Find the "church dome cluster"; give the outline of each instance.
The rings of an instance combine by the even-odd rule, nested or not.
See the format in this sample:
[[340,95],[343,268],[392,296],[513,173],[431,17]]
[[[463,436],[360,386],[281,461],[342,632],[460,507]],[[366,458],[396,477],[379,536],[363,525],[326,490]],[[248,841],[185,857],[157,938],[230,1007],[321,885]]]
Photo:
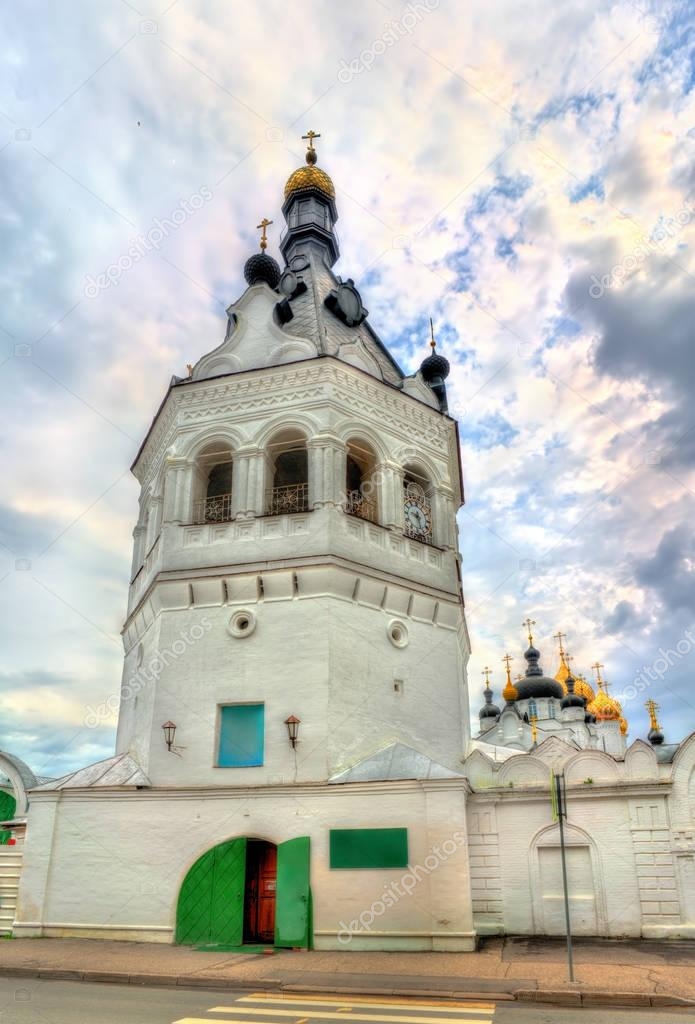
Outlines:
[[[541,652],[536,648],[531,630],[536,622],[527,618],[528,646],[523,656],[526,662],[526,671],[513,682],[510,667],[513,658],[507,653],[502,660],[506,665],[506,682],[501,692],[504,703],[501,711],[494,701],[490,682],[491,670],[486,666],[483,672],[485,678],[484,703],[479,712],[482,738],[487,742],[528,748],[535,745],[539,734],[563,736],[583,745],[595,746],[618,756],[624,754],[629,724],[619,700],[610,693],[608,683],[602,675],[603,665],[597,661],[591,667],[596,679],[593,686],[579,672],[575,675],[570,666],[573,659],[563,646],[564,634],[560,632],[553,635],[559,646],[560,664],[554,676],[546,675],[541,665]],[[664,736],[656,717],[656,704],[647,701],[652,724],[646,738],[654,747],[664,743]]]

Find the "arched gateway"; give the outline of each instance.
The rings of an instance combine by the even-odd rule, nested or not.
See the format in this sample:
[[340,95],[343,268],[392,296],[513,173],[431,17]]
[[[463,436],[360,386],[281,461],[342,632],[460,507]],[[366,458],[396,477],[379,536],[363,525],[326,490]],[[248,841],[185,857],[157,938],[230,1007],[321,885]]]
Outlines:
[[178,898],[176,924],[176,942],[180,944],[233,947],[249,944],[272,944],[283,947],[309,947],[311,931],[311,899],[309,879],[309,837],[299,837],[277,845],[264,839],[237,836],[206,851],[190,868],[183,881]]

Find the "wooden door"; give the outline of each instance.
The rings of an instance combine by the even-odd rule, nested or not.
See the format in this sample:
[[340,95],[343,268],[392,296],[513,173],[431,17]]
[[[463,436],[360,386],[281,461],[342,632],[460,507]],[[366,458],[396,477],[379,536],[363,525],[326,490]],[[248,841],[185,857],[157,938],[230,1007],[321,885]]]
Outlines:
[[275,924],[276,878],[277,851],[275,846],[264,841],[252,841],[248,842],[247,861],[244,937],[246,942],[273,943]]

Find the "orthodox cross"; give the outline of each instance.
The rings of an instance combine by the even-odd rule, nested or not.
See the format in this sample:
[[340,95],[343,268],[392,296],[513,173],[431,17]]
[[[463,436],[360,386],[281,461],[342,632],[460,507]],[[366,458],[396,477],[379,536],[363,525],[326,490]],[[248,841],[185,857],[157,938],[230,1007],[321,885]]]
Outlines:
[[513,659],[509,654],[506,654],[502,660],[506,665],[507,677],[509,681],[511,681],[510,664]]
[[532,734],[532,741],[535,746],[537,739],[537,715],[531,715],[529,720],[530,722]]
[[559,647],[559,653],[562,659],[565,653],[563,646],[563,641],[568,636],[560,631],[558,633],[553,635],[553,639],[558,641]]
[[316,133],[312,130],[309,130],[307,134],[302,136],[302,140],[308,140],[308,149],[313,151],[315,147],[314,148],[313,142],[314,138],[319,138],[321,137],[320,133]]
[[529,646],[533,646],[533,638],[532,634],[531,629],[537,622],[528,618],[521,624],[527,627],[528,633]]
[[257,229],[261,229],[262,233],[260,241],[260,247],[263,252],[267,247],[267,235],[266,231],[267,227],[274,222],[264,217],[259,225],[257,225]]
[[592,665],[591,666],[592,671],[595,671],[598,685],[601,690],[603,687],[603,680],[601,676],[601,669],[605,667],[605,666],[597,661],[597,662]]
[[489,687],[489,678],[493,671],[486,665],[481,673],[481,674],[485,676],[485,688],[488,689]]
[[659,729],[659,724],[657,718],[657,712],[659,709],[659,705],[651,698],[646,701],[645,706],[647,709],[650,716],[650,724],[652,729]]

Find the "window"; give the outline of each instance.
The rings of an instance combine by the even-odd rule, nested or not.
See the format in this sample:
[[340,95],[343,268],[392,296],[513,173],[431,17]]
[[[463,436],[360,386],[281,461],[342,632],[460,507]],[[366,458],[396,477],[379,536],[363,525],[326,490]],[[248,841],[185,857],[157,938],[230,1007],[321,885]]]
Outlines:
[[231,449],[218,443],[212,443],[198,455],[196,469],[194,511],[194,523],[226,522],[232,519],[231,507],[233,466]]
[[358,441],[350,441],[347,446],[346,467],[346,501],[342,509],[347,513],[374,522],[378,522],[377,479],[376,468],[376,457],[372,448]]
[[548,715],[550,719],[556,719],[557,715],[556,706],[555,702],[552,699],[548,701]]
[[219,707],[219,729],[217,767],[228,767],[259,766],[263,764],[264,750],[264,704],[241,704],[237,705],[224,705]]
[[308,510],[308,460],[305,438],[296,431],[288,431],[276,437],[274,442],[269,445],[270,464],[269,469],[270,483],[266,503],[268,515],[277,515]]
[[531,698],[528,705],[528,713],[529,719],[533,717],[538,717],[538,711],[537,704],[535,699]]

